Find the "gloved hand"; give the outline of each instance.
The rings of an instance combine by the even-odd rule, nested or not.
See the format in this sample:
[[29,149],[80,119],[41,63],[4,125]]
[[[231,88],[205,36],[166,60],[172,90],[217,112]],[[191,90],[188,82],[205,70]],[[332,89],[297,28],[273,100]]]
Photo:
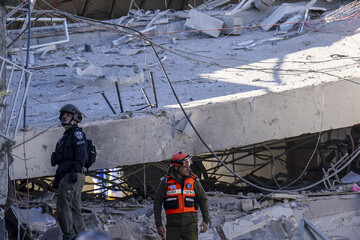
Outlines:
[[78,179],[77,173],[70,173],[69,179],[70,183],[76,183]]
[[52,167],[56,166],[57,162],[56,157],[56,155],[54,151],[51,156],[51,166],[54,166]]

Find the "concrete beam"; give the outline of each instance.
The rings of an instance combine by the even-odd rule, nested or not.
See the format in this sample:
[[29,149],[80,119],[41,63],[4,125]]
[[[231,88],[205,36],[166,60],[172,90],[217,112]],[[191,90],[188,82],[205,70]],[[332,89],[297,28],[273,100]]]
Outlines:
[[189,12],[188,17],[185,23],[185,26],[198,30],[206,30],[208,29],[212,31],[201,31],[204,33],[214,37],[218,37],[222,31],[218,29],[220,29],[224,26],[224,22],[220,20],[202,13],[193,9],[192,8]]
[[[307,133],[312,133],[351,126],[360,123],[360,112],[357,104],[360,100],[358,89],[359,79],[352,81],[339,81],[280,92],[269,93],[263,90],[231,95],[194,102],[186,106],[191,113],[191,119],[206,142],[210,145],[213,150],[219,150],[259,143],[270,140],[280,139],[298,136]],[[94,169],[111,168],[118,166],[160,161],[169,158],[173,152],[180,150],[192,155],[208,152],[191,128],[183,133],[181,129],[184,129],[184,119],[180,117],[176,106],[168,106],[168,110],[141,117],[88,124],[83,128],[88,137],[93,140],[98,150],[98,160],[94,165]],[[50,167],[50,156],[58,139],[62,136],[63,130],[58,129],[44,133],[25,145],[29,178],[55,174],[55,168]],[[22,147],[13,149],[15,161],[12,165],[14,171],[10,174],[12,178],[25,178],[26,174],[24,160],[20,159],[23,155]],[[25,138],[28,139],[34,136],[36,132],[27,132]],[[22,132],[17,139],[17,144],[22,142]]]

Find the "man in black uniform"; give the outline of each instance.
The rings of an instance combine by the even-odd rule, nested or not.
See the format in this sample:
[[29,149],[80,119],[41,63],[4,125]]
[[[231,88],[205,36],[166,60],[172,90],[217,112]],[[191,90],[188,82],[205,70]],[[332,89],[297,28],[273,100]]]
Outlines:
[[81,122],[82,118],[81,112],[72,104],[66,104],[60,110],[60,115],[59,117],[61,124],[65,129],[63,136],[57,143],[55,151],[51,157],[51,166],[58,166],[53,184],[53,188],[58,188],[57,205],[57,211],[58,219],[62,232],[63,240],[73,240],[77,234],[84,231],[84,221],[81,212],[81,194],[85,181],[85,177],[83,173],[83,168],[85,160],[88,156],[86,149],[86,137],[81,128],[77,127],[77,123]]

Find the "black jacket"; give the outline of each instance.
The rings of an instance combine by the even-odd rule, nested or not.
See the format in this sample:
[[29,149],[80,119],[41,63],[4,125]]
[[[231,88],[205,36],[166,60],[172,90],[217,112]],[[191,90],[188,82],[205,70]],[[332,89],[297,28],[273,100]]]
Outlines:
[[52,166],[58,165],[57,173],[58,172],[62,178],[66,173],[75,172],[81,172],[88,154],[86,150],[86,137],[81,128],[74,124],[71,128],[65,131],[63,137],[58,141],[56,145],[55,152],[52,157],[52,161],[51,162]]

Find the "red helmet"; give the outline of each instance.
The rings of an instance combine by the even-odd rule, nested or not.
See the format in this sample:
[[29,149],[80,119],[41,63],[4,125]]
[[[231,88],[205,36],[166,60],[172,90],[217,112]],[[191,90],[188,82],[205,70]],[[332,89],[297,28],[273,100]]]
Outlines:
[[170,162],[170,166],[181,166],[190,167],[191,163],[191,158],[190,156],[186,154],[181,152],[177,152],[172,155]]

